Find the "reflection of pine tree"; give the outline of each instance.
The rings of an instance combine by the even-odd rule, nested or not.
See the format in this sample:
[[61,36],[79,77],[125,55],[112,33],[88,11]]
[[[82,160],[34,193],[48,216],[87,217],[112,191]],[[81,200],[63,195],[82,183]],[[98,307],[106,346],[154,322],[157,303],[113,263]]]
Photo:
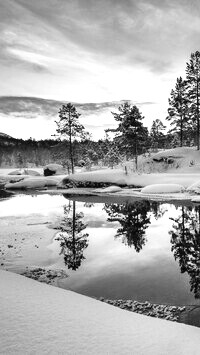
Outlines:
[[182,206],[181,215],[177,218],[170,218],[175,222],[173,225],[173,229],[169,232],[171,236],[172,250],[174,253],[174,257],[179,260],[180,270],[181,268],[181,273],[187,272],[190,277],[190,281],[191,291],[193,291],[196,298],[200,298],[200,207],[197,207],[194,209]]
[[69,267],[67,268],[75,270],[80,267],[81,263],[85,258],[83,254],[84,249],[86,249],[88,245],[88,233],[82,234],[82,231],[88,226],[81,221],[84,216],[82,212],[76,214],[75,201],[73,201],[73,213],[71,218],[70,213],[71,207],[64,206],[64,218],[60,225],[61,235],[60,233],[61,242],[60,247],[61,245],[61,250],[60,254],[63,254],[65,263]]
[[151,211],[152,211],[155,218],[157,220],[162,217],[163,217],[163,216],[167,210],[163,208],[162,208],[161,204],[158,203],[154,201],[152,202],[151,203]]
[[147,229],[150,223],[150,219],[147,215],[150,209],[150,204],[146,201],[137,202],[129,204],[120,204],[122,205],[114,204],[111,205],[105,204],[104,210],[109,214],[108,221],[112,222],[116,221],[120,223],[121,227],[117,231],[116,238],[122,236],[122,242],[129,246],[129,247],[134,246],[136,252],[140,252],[140,251],[146,242],[145,233],[145,229]]

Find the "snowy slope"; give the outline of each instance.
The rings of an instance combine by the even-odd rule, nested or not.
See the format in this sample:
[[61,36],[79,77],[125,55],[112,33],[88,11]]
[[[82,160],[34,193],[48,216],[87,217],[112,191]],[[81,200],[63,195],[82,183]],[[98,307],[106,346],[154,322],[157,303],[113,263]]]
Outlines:
[[0,354],[7,354],[85,354],[89,355],[104,354],[118,354],[181,355],[199,355],[200,341],[200,329],[182,324],[174,323],[159,319],[156,319],[119,309],[93,299],[65,290],[39,283],[31,279],[4,271],[0,271],[0,282],[1,286],[0,299],[0,337],[1,341]]
[[157,171],[161,172],[186,173],[200,173],[200,151],[197,151],[196,147],[178,147],[176,148],[163,150],[156,153],[151,153],[151,157],[145,159],[140,156],[141,164],[148,166],[152,173]]

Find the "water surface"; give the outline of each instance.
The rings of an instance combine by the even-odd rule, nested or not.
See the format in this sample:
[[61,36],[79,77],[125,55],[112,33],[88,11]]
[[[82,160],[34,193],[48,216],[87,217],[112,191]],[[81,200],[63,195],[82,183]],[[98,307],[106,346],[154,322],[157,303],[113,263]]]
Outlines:
[[109,201],[94,203],[88,201],[71,201],[61,195],[23,195],[0,200],[0,222],[1,226],[0,245],[0,263],[2,268],[13,270],[28,266],[42,266],[59,269],[65,269],[69,276],[61,282],[61,286],[90,296],[120,299],[131,299],[156,303],[165,303],[177,305],[200,304],[200,240],[199,225],[200,208],[193,206],[175,205],[167,203],[160,203],[145,201]]

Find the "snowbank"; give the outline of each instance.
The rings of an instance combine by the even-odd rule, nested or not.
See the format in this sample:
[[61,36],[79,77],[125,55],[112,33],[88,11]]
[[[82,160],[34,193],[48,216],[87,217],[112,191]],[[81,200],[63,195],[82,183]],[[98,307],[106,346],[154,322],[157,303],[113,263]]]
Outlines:
[[40,173],[34,170],[28,169],[22,169],[18,170],[15,170],[8,173],[8,175],[25,175],[36,176],[40,176]]
[[174,323],[137,314],[120,309],[76,293],[39,283],[31,279],[4,271],[0,271],[0,281],[1,285],[0,302],[1,306],[0,329],[1,346],[0,353],[5,354],[100,354],[119,354],[180,355],[199,355],[200,339],[200,329],[182,324]]
[[54,176],[52,177],[36,177],[20,180],[22,181],[16,182],[10,182],[6,184],[5,185],[5,189],[33,189],[42,188],[46,187],[55,186],[59,183],[62,178],[63,180],[63,176]]
[[113,193],[118,192],[123,190],[118,186],[110,186],[106,188],[100,188],[93,190],[93,192],[98,193]]
[[72,175],[67,176],[60,182],[60,187],[64,187],[69,181],[75,182],[87,182],[108,183],[117,185],[122,186],[129,186],[144,187],[148,185],[155,184],[160,184],[162,181],[162,184],[182,184],[185,188],[199,180],[199,176],[196,174],[168,174],[170,173],[145,174],[129,173],[127,176],[124,171],[119,169],[107,169],[105,170],[101,170],[90,172],[76,173]]
[[187,190],[189,192],[200,194],[200,180],[198,180],[198,181],[188,187]]
[[5,186],[6,189],[28,189],[41,188],[45,187],[45,179],[41,178],[28,178],[30,179],[25,179],[21,181],[12,183],[7,183]]
[[182,186],[178,184],[155,184],[153,185],[147,185],[146,187],[142,188],[141,193],[147,193],[151,194],[160,193],[164,194],[169,193],[179,193],[184,192],[185,188]]

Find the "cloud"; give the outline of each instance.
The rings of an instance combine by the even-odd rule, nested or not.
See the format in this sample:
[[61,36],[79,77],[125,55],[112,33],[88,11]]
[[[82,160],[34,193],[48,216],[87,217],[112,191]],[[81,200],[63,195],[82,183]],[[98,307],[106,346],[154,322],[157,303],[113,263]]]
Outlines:
[[[55,133],[56,127],[55,120],[58,120],[58,112],[60,107],[67,102],[30,97],[0,97],[0,103],[1,127],[4,127],[4,132],[13,135],[13,131],[15,137],[22,138],[29,138],[31,136],[37,139],[42,139],[49,138]],[[105,129],[116,127],[116,123],[111,112],[118,112],[118,108],[124,101],[128,101],[133,105],[135,104],[141,108],[153,106],[154,102],[144,102],[138,103],[127,100],[118,101],[97,103],[74,103],[79,113],[81,113],[80,120],[88,132],[92,133],[93,139],[97,140],[104,137]]]
[[23,0],[14,1],[26,14],[26,16],[41,21],[43,18],[43,27],[48,26],[52,32],[59,31],[60,37],[66,38],[67,42],[74,43],[77,47],[91,55],[104,61],[106,57],[108,63],[113,61],[115,64],[126,63],[140,66],[144,65],[154,72],[161,73],[172,66],[177,56],[186,54],[187,49],[191,47],[191,38],[194,45],[199,46],[198,37],[194,35],[200,32],[199,6],[198,1],[189,2],[185,0],[176,0],[172,2],[167,1],[149,0],[135,1],[137,0],[127,0],[123,1],[115,0],[70,0],[66,1],[56,0],[31,1]]
[[[37,114],[44,115],[47,119],[59,114],[58,113],[59,109],[63,104],[68,103],[65,101],[51,100],[33,97],[24,97],[4,96],[0,96],[0,112],[4,114],[9,115],[15,116],[17,113],[17,117],[20,115],[29,118],[37,117],[39,115]],[[85,117],[88,115],[100,113],[104,111],[110,111],[114,109],[117,110],[120,105],[127,101],[138,106],[151,105],[155,102],[135,102],[135,103],[130,100],[122,100],[118,101],[95,103],[73,103],[76,107],[79,112]]]
[[[176,79],[180,75],[184,76],[185,64],[191,52],[199,49],[200,25],[200,5],[198,1],[178,0],[171,1],[163,0],[52,0],[0,0],[0,60],[1,82],[0,95],[40,97],[77,102],[108,102],[126,97],[135,102],[164,102],[165,107],[171,90],[174,86]],[[30,103],[30,115],[23,108],[23,102],[20,113],[27,117],[35,117],[41,113],[45,117],[52,117],[52,114],[45,113],[43,104],[34,109]],[[154,114],[161,119],[166,116],[162,109]],[[90,115],[93,109],[91,103],[88,111]],[[87,106],[83,107],[83,113],[87,114]],[[16,112],[12,111],[12,115],[19,116]],[[56,113],[57,108],[50,111]],[[98,112],[97,107],[93,111]]]

